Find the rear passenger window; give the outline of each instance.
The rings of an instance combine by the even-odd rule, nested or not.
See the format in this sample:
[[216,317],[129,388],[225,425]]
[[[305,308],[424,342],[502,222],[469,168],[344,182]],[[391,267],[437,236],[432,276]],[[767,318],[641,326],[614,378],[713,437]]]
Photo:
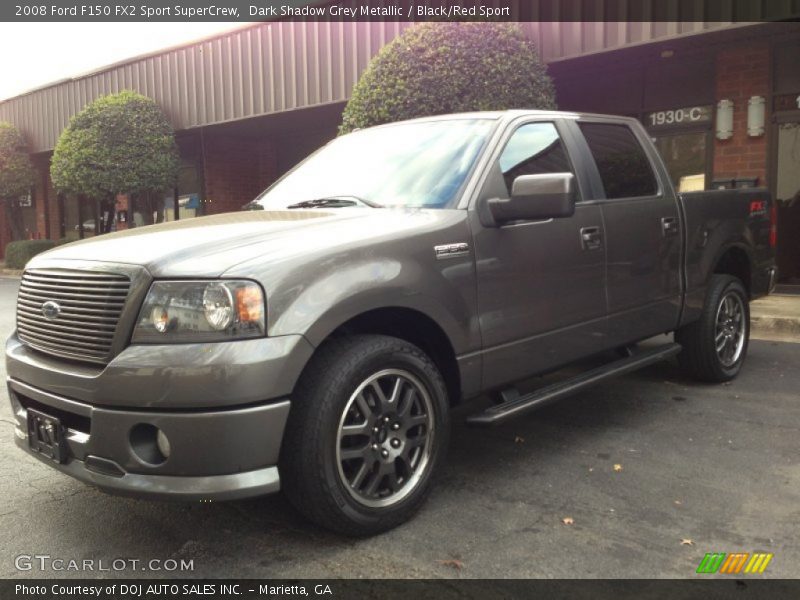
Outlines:
[[531,123],[520,126],[511,136],[499,159],[500,168],[502,172],[509,196],[515,178],[521,175],[572,172],[566,153],[554,124],[546,123]]
[[650,163],[646,156],[642,147],[629,127],[625,125],[592,123],[578,123],[587,142],[596,164],[604,187],[606,198],[611,199],[626,198],[656,195],[658,190],[657,182]]

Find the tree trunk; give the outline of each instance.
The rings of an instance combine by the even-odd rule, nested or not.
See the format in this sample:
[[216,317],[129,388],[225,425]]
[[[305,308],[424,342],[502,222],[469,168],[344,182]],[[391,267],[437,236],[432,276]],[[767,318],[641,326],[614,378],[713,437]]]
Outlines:
[[142,216],[144,226],[154,224],[153,212],[154,212],[150,194],[146,192],[136,195],[137,206]]
[[115,198],[112,194],[112,196],[100,201],[99,200],[98,222],[96,225],[96,230],[98,234],[103,234],[110,233],[114,219],[114,214]]

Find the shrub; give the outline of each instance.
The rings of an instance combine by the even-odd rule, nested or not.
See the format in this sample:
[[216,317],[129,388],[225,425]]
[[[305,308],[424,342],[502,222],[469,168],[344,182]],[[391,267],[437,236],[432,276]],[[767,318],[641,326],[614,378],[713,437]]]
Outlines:
[[20,239],[23,235],[23,224],[20,202],[20,197],[29,193],[34,184],[35,178],[35,171],[27,151],[26,145],[23,137],[15,126],[6,122],[0,122],[0,197],[4,202],[12,232],[13,239]]
[[38,254],[54,248],[57,244],[54,240],[41,239],[43,240],[23,240],[10,242],[5,249],[5,263],[7,268],[12,269],[23,269],[29,260]]
[[340,134],[354,129],[422,116],[469,111],[519,109],[556,109],[554,88],[532,42],[525,37],[519,25],[511,23],[432,23],[412,27],[383,48],[372,60],[354,88],[352,96],[344,111]]
[[116,94],[100,97],[74,116],[57,141],[51,164],[51,175],[54,187],[61,192],[85,195],[109,203],[118,193],[143,194],[164,190],[174,186],[180,163],[172,126],[154,100],[131,91],[123,91]]

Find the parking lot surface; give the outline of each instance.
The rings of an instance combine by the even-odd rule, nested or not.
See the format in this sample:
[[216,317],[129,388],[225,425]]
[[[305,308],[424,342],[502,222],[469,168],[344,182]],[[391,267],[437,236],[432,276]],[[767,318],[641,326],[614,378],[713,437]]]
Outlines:
[[[775,554],[763,577],[795,577],[800,557],[800,459],[800,343],[753,341],[742,375],[729,385],[701,385],[685,379],[671,361],[602,385],[493,430],[477,430],[464,427],[465,407],[456,412],[449,459],[427,504],[414,520],[391,532],[369,539],[349,539],[326,533],[303,521],[281,496],[219,504],[175,504],[111,497],[58,473],[14,447],[11,411],[5,396],[0,409],[0,532],[0,577],[165,576],[281,578],[563,577],[596,578],[692,577],[705,552],[769,552]],[[107,565],[119,558],[142,561],[122,571],[93,572],[17,570],[15,557],[38,554],[68,560],[92,559]],[[4,338],[13,331],[16,279],[0,279],[0,335]],[[142,564],[153,559],[193,560],[192,572],[142,571]]]

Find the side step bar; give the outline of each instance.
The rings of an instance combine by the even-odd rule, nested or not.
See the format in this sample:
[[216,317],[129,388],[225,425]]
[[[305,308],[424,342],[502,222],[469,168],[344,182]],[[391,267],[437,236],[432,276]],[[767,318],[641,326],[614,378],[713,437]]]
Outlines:
[[582,373],[571,379],[550,385],[521,396],[517,394],[508,394],[503,396],[510,398],[477,414],[469,416],[466,421],[469,425],[481,427],[493,426],[572,394],[605,380],[622,375],[664,360],[676,355],[681,351],[681,346],[675,342],[667,345],[640,352]]

